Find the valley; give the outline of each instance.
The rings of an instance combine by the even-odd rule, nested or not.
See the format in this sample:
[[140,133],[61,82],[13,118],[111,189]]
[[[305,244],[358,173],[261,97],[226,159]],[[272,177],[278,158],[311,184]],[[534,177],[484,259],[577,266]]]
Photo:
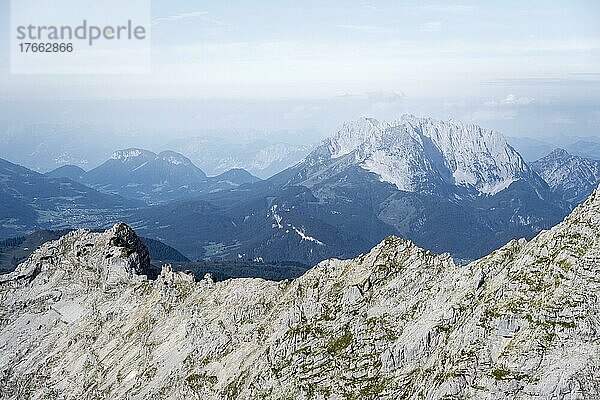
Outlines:
[[[531,237],[557,223],[575,206],[591,193],[600,181],[596,161],[557,152],[530,165],[497,133],[474,125],[403,115],[397,121],[381,122],[371,119],[361,119],[347,123],[297,164],[262,181],[240,168],[209,177],[184,155],[171,151],[156,153],[137,148],[115,151],[109,160],[88,172],[74,166],[61,168],[44,175],[7,163],[2,195],[10,211],[3,219],[2,237],[18,236],[40,229],[104,228],[119,221],[126,222],[143,235],[174,247],[191,260],[264,260],[270,263],[291,262],[310,265],[330,257],[349,258],[366,251],[389,235],[398,235],[434,252],[447,252],[462,262],[478,258],[514,239]],[[28,193],[17,173],[45,183],[50,203]],[[77,200],[64,194],[67,187],[78,188]]]

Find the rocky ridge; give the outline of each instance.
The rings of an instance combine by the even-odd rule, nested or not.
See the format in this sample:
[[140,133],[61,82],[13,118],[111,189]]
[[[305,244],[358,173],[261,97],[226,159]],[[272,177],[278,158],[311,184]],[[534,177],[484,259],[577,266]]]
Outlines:
[[99,166],[81,175],[79,180],[89,186],[105,192],[118,194],[127,198],[142,200],[149,204],[159,204],[188,198],[192,198],[200,193],[231,189],[247,183],[255,182],[260,180],[244,170],[236,170],[228,171],[218,176],[209,177],[189,159],[181,154],[170,150],[164,151],[157,154],[147,150],[132,148],[115,151],[109,159]]
[[208,276],[196,283],[189,274],[174,272],[166,265],[155,282],[144,277],[148,257],[132,230],[121,224],[100,235],[81,230],[41,247],[12,274],[0,276],[0,398],[263,399],[383,399],[410,398],[579,399],[596,398],[600,392],[600,299],[600,189],[560,224],[529,241],[516,240],[487,256],[466,266],[456,265],[448,255],[434,255],[402,239],[390,237],[356,260],[325,260],[296,280],[278,283],[255,279],[237,279],[216,283]]
[[441,121],[409,115],[403,115],[393,122],[381,122],[371,118],[364,118],[347,123],[330,138],[325,141],[319,150],[307,159],[306,164],[325,164],[342,165],[355,164],[368,171],[375,173],[381,181],[393,184],[400,190],[410,192],[443,193],[464,189],[478,195],[493,195],[505,189],[517,180],[540,181],[515,150],[509,146],[502,135],[494,131],[484,129],[474,124],[452,121]]
[[600,182],[600,161],[590,159],[570,154],[564,149],[556,149],[546,156],[536,161],[531,164],[532,168],[542,177],[554,192],[558,194],[566,201],[570,204],[576,205],[585,200]]

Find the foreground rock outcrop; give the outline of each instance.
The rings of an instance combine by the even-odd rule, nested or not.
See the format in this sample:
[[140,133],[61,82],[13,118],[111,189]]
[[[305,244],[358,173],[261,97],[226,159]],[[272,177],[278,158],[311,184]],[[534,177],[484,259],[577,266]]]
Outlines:
[[23,399],[293,399],[430,399],[455,398],[524,399],[591,399],[600,397],[600,194],[598,190],[559,225],[529,241],[513,241],[491,255],[465,266],[456,265],[448,255],[433,255],[402,239],[391,237],[355,260],[326,260],[295,281],[278,283],[255,279],[237,279],[216,283],[208,276],[196,283],[191,275],[172,271],[167,265],[154,282],[144,276],[149,264],[146,250],[129,228],[121,224],[101,234],[80,230],[41,247],[13,273],[0,276],[0,398]]

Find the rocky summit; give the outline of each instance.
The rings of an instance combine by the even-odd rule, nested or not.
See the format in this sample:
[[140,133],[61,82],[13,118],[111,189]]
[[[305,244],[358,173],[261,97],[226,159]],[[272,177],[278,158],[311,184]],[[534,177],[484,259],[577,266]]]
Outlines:
[[14,272],[0,277],[0,399],[448,399],[457,398],[510,399],[599,399],[600,393],[600,190],[596,190],[589,199],[558,225],[529,241],[513,241],[490,255],[465,266],[455,264],[449,255],[434,255],[402,239],[390,237],[355,260],[325,260],[294,281],[274,282],[257,279],[234,279],[216,283],[208,276],[196,283],[191,275],[164,267],[156,281],[145,277],[149,263],[146,249],[128,226],[120,224],[103,233],[79,230],[42,246]]
[[570,204],[577,205],[585,200],[600,182],[600,161],[581,157],[569,154],[566,150],[560,149],[556,149],[548,155],[536,161],[531,164],[532,168],[545,180],[552,190]]
[[442,121],[405,114],[395,121],[383,122],[370,118],[363,118],[347,123],[295,168],[303,167],[295,181],[311,187],[328,175],[332,175],[349,166],[355,165],[376,175],[380,181],[392,184],[399,190],[409,192],[432,193],[454,197],[458,195],[495,195],[518,181],[525,181],[537,187],[544,184],[521,157],[506,141],[502,135],[474,124],[452,121]]

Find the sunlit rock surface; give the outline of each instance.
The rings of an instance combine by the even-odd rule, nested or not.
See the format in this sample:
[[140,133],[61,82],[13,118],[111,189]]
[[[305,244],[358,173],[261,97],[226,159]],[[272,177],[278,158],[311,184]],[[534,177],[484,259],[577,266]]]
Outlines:
[[192,276],[165,268],[154,282],[144,276],[149,263],[147,252],[130,228],[121,224],[101,234],[80,230],[41,247],[13,273],[0,276],[0,398],[25,399],[395,399],[483,398],[488,399],[594,399],[600,395],[600,194],[598,190],[559,225],[528,242],[515,240],[492,254],[466,266],[455,265],[448,255],[433,255],[402,239],[390,237],[356,260],[326,260],[295,281],[278,283],[255,279],[238,279],[215,283],[209,276],[195,283]]

